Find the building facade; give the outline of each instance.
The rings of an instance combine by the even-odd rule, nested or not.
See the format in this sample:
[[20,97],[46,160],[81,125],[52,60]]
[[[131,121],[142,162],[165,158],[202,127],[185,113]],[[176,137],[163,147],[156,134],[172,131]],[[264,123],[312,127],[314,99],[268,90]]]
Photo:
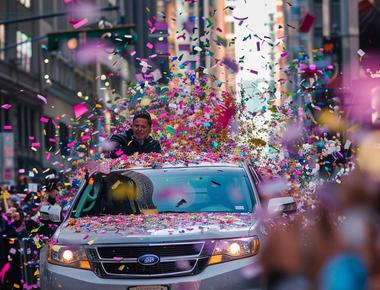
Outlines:
[[[283,11],[287,25],[286,38],[286,44],[292,59],[299,57],[299,53],[306,52],[310,57],[314,49],[323,48],[324,55],[323,62],[315,63],[319,69],[331,64],[334,69],[334,73],[327,83],[327,87],[332,89],[340,98],[348,118],[354,122],[359,123],[363,126],[371,128],[380,126],[380,106],[380,97],[378,93],[380,89],[378,82],[380,74],[380,48],[379,41],[380,5],[378,0],[298,0],[292,2],[291,6],[283,1]],[[305,32],[300,31],[301,22],[307,13],[313,14],[314,20],[309,31]],[[311,57],[309,61],[311,65],[313,61]],[[361,112],[360,115],[354,112]]]
[[[64,1],[24,0],[5,0],[0,2],[0,20],[16,20],[11,23],[0,24],[0,105],[7,105],[8,109],[0,108],[0,132],[13,136],[14,142],[13,162],[6,165],[12,167],[13,174],[5,178],[4,174],[0,176],[0,180],[12,184],[16,182],[18,174],[39,174],[50,162],[46,155],[64,155],[71,131],[70,124],[74,120],[73,105],[83,102],[94,102],[97,95],[96,70],[93,65],[80,65],[76,63],[72,54],[67,50],[61,50],[54,52],[46,52],[46,46],[47,42],[46,37],[47,33],[73,29],[73,25],[69,23],[70,15],[45,17],[50,14],[65,11],[66,7]],[[105,12],[101,17],[112,19],[117,19],[119,14],[112,12]],[[114,5],[113,1],[102,0],[95,3],[101,7]],[[2,172],[6,171],[3,152],[0,157]],[[19,22],[20,18],[42,16],[41,18]]]

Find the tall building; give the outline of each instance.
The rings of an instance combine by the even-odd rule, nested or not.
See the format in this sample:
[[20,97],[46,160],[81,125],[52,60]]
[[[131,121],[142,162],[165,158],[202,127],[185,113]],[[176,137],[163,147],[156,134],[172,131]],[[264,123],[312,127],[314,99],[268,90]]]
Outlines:
[[[310,1],[298,0],[292,2],[291,6],[287,4],[287,1],[283,1],[283,9],[287,25],[287,33],[286,43],[292,57],[294,59],[301,50],[309,53],[312,48],[324,48],[324,57],[322,62],[316,62],[317,67],[325,67],[330,64],[334,67],[334,73],[327,83],[328,87],[334,89],[334,93],[345,97],[341,99],[348,117],[366,127],[379,127],[379,120],[380,112],[378,92],[380,88],[378,81],[380,74],[380,46],[378,41],[380,17],[380,6],[377,1],[367,0],[316,0]],[[314,21],[309,32],[305,33],[299,31],[300,25],[303,18],[309,11],[314,17]],[[351,88],[361,88],[355,90]]]
[[168,39],[170,55],[178,57],[175,60],[181,68],[185,68],[203,71],[216,79],[209,85],[214,85],[220,91],[228,89],[235,91],[236,82],[235,77],[236,70],[238,66],[234,64],[235,58],[235,43],[233,11],[236,1],[232,0],[220,1],[206,0],[208,1],[194,1],[172,0],[166,2],[166,18],[168,25],[168,30],[169,34]]
[[170,59],[178,63],[180,67],[194,70],[205,69],[216,77],[220,86],[226,89],[226,83],[230,84],[230,88],[234,88],[235,84],[234,73],[227,73],[227,68],[221,64],[224,58],[235,60],[234,33],[234,20],[232,14],[235,4],[234,0],[213,1],[215,0],[199,1],[177,0],[144,0],[140,1],[128,0],[121,0],[124,7],[124,23],[133,23],[138,36],[136,45],[135,66],[135,71],[138,81],[145,64],[149,63],[149,70],[141,75],[146,78],[151,72],[158,71],[162,76],[161,81],[165,81],[166,77],[170,72]]

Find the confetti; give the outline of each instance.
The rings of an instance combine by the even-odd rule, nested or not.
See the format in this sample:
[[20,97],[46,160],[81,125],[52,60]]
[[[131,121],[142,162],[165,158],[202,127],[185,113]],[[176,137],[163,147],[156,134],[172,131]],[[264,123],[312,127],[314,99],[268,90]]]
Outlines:
[[237,73],[239,70],[239,66],[235,61],[228,58],[224,58],[223,62],[233,73]]
[[37,96],[38,98],[39,99],[44,102],[45,105],[47,105],[47,99],[43,96],[38,94]]
[[361,49],[360,48],[357,52],[357,54],[361,57],[363,57],[366,53]]
[[74,24],[73,25],[74,28],[77,29],[78,29],[87,24],[89,21],[87,18],[85,18],[79,21]]
[[311,28],[314,23],[315,17],[314,15],[308,12],[307,12],[302,21],[301,22],[300,28],[300,32],[306,33],[310,31]]
[[6,273],[10,270],[11,266],[12,265],[8,262],[6,263],[5,263],[0,271],[0,279],[2,284],[4,284],[4,281]]
[[13,107],[11,106],[13,105],[8,104],[4,104],[0,107],[7,110]]
[[73,110],[74,110],[74,114],[76,119],[81,117],[83,115],[88,112],[88,110],[85,104],[83,103],[79,103],[81,104],[74,105]]
[[40,120],[40,122],[44,123],[48,123],[49,121],[49,119],[45,117],[41,117]]

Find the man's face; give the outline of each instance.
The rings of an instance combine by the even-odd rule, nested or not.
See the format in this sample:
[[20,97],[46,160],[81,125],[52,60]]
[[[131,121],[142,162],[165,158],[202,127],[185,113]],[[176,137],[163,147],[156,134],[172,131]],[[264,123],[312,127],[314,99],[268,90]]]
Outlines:
[[58,193],[56,189],[53,189],[53,190],[49,192],[49,196],[52,198],[56,198],[57,194]]
[[143,118],[138,118],[133,121],[132,128],[134,136],[138,141],[143,141],[150,133],[151,129],[147,120]]

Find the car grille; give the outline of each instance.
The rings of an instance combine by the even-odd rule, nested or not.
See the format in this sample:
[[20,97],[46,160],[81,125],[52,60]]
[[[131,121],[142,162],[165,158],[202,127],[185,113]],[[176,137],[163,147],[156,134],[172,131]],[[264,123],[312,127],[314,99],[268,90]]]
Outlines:
[[138,263],[103,263],[103,266],[106,273],[113,274],[120,274],[143,275],[151,275],[173,273],[181,271],[188,271],[192,270],[197,261],[195,259],[190,261],[168,262],[162,262],[156,265],[152,266],[143,266]]
[[100,258],[107,259],[113,259],[114,257],[133,258],[137,258],[147,253],[152,254],[159,256],[172,257],[174,256],[199,255],[203,247],[203,243],[199,243],[195,244],[182,244],[184,245],[176,244],[172,245],[152,246],[134,246],[112,247],[98,247],[98,251]]
[[[206,268],[209,255],[209,251],[203,242],[195,242],[193,243],[150,244],[146,245],[124,245],[102,246],[87,249],[88,256],[94,271],[99,277],[106,278],[145,278],[181,276],[198,274]],[[138,258],[146,254],[152,254],[156,255],[161,259],[157,265],[145,266],[138,263]]]

